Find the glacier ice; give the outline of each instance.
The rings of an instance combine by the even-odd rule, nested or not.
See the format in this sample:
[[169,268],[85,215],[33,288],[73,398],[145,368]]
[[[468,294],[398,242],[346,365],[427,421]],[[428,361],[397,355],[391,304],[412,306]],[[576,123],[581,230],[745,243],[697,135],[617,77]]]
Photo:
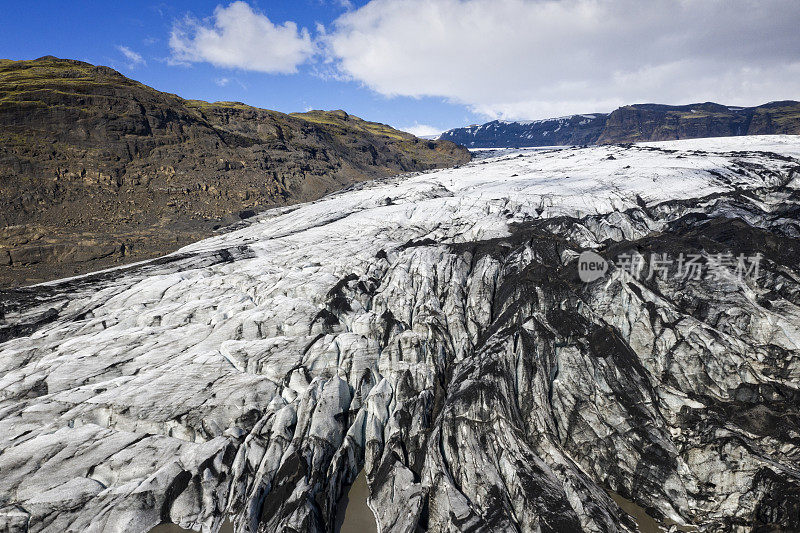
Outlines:
[[[748,532],[754,524],[791,524],[800,509],[800,362],[800,139],[790,136],[763,136],[549,150],[515,150],[455,168],[359,184],[315,202],[273,210],[153,262],[0,293],[0,531],[146,532],[164,521],[195,530],[218,531],[226,517],[239,532],[332,531],[342,491],[364,470],[379,531],[635,531],[636,524],[610,497],[609,490],[636,503],[660,522]],[[608,258],[616,253],[763,252],[765,260],[757,283],[725,279],[638,279],[612,265],[606,278],[586,285],[577,280],[576,256],[589,248]]]

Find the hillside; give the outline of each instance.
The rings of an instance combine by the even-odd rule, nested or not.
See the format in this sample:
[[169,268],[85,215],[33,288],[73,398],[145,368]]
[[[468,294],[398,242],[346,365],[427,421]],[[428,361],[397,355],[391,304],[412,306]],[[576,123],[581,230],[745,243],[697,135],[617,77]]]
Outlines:
[[599,113],[525,122],[493,121],[485,124],[453,129],[443,133],[438,139],[448,140],[470,148],[491,148],[602,144],[673,140],[697,138],[773,134],[800,134],[800,101],[770,102],[756,107],[733,107],[712,103],[706,103],[677,106],[653,104],[639,104],[621,107],[610,114]]
[[286,114],[231,102],[207,103],[160,92],[105,67],[50,56],[30,61],[0,60],[0,285],[16,285],[56,278],[164,254],[211,234],[214,229],[266,208],[315,199],[355,182],[402,173],[456,165],[470,160],[467,151],[448,142],[424,141],[385,125],[365,121],[341,111]]

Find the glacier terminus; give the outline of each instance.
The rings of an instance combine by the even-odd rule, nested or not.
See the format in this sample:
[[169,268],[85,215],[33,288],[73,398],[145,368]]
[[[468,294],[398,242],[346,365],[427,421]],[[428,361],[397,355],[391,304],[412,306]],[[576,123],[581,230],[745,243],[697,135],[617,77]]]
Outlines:
[[[499,152],[458,167],[360,183],[311,203],[273,209],[158,260],[0,293],[0,531],[144,533],[165,522],[196,531],[218,532],[225,521],[238,533],[333,531],[339,500],[362,472],[379,532],[635,532],[643,519],[627,514],[620,502],[635,505],[666,531],[757,531],[761,525],[797,526],[800,505],[800,141],[779,135]],[[635,276],[610,260],[625,253],[649,262],[654,254],[711,256],[762,254],[758,276]],[[587,284],[578,277],[577,258],[587,249],[610,261],[605,274]]]

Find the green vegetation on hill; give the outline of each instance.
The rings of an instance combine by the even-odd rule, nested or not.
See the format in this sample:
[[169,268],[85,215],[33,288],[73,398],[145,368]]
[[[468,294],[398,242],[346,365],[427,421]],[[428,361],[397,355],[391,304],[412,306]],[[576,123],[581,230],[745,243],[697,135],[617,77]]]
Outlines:
[[388,137],[393,139],[402,140],[412,140],[416,139],[413,135],[394,129],[387,125],[373,122],[365,121],[357,117],[350,116],[342,110],[328,111],[313,110],[305,113],[291,113],[290,116],[311,122],[317,124],[322,124],[336,128],[340,131],[345,132],[359,132]]
[[49,56],[31,61],[0,60],[0,285],[30,283],[159,255],[210,234],[215,227],[261,209],[313,199],[357,181],[463,163],[471,158],[466,150],[448,142],[425,141],[382,124],[365,121],[341,111],[288,114],[248,106],[239,102],[204,102],[157,91],[108,68]]

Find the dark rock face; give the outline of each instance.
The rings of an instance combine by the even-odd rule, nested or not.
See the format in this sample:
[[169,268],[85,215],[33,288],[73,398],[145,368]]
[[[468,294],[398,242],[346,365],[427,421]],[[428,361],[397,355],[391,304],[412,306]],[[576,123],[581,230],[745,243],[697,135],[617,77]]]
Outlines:
[[675,106],[652,104],[639,104],[622,107],[609,114],[576,115],[562,118],[529,122],[516,122],[494,121],[478,126],[454,129],[443,133],[439,138],[452,141],[470,148],[508,148],[569,145],[582,145],[672,140],[711,137],[772,134],[800,134],[800,103],[795,101],[782,101],[749,108],[731,107],[710,103]]
[[605,128],[597,143],[606,143],[648,141],[769,134],[800,134],[800,102],[786,101],[771,103],[756,107],[746,108],[728,107],[712,103],[696,104],[684,106],[670,106],[647,104],[622,107],[614,111],[608,118]]
[[0,285],[31,283],[166,253],[212,233],[214,227],[239,220],[238,213],[310,200],[357,181],[465,163],[469,158],[467,151],[447,142],[424,141],[381,124],[367,122],[343,112],[313,112],[288,115],[235,103],[191,101],[157,91],[105,67],[48,57],[33,61],[0,60]]

